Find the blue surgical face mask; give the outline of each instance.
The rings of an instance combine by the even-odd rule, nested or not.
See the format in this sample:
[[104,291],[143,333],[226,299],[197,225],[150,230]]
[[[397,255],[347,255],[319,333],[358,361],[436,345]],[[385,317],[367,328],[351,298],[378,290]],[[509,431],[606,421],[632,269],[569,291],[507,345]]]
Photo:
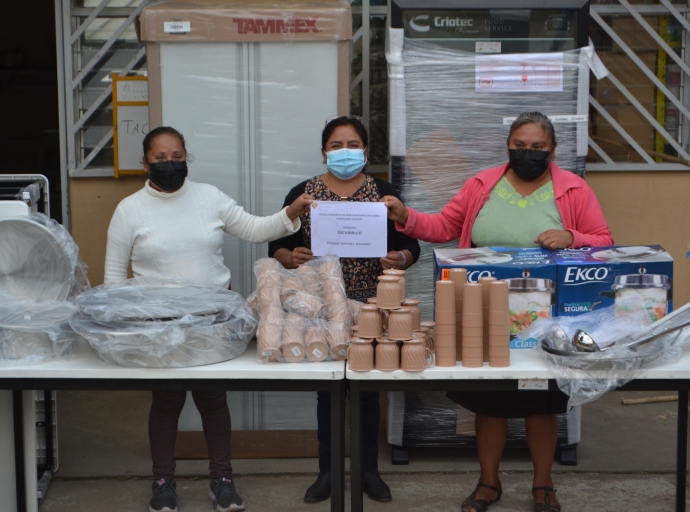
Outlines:
[[356,149],[344,148],[342,149],[330,151],[326,153],[327,159],[327,168],[336,177],[343,180],[349,180],[356,176],[363,168],[366,162],[363,149]]

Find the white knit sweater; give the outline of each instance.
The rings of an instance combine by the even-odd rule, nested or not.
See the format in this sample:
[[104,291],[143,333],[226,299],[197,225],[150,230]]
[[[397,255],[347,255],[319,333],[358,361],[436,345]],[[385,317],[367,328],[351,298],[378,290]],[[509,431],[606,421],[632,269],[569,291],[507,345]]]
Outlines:
[[291,222],[284,209],[270,216],[261,217],[249,214],[231,198],[212,185],[191,182],[187,179],[178,191],[166,194],[153,189],[148,180],[144,188],[122,200],[116,209],[109,225],[105,267],[105,284],[126,279],[130,260],[135,277],[159,273],[180,275],[200,285],[227,288],[230,283],[230,271],[224,264],[222,252],[223,232],[250,242],[259,243],[274,240],[295,232],[300,228],[299,218]]

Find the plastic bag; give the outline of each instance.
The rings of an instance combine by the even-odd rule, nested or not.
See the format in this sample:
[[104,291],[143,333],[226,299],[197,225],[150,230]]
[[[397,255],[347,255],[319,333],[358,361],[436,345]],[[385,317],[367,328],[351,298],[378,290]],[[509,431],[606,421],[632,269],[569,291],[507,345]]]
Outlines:
[[250,298],[250,304],[255,302],[259,315],[259,323],[257,334],[259,361],[264,362],[300,362],[306,358],[311,361],[322,361],[326,359],[346,359],[353,319],[350,305],[347,299],[339,258],[331,255],[321,258],[316,258],[293,270],[287,270],[274,258],[259,259],[253,267],[257,280],[257,291]]
[[37,303],[30,301],[0,301],[0,361],[21,365],[39,364],[57,358],[61,358],[72,353],[74,344],[79,337],[71,328],[68,321],[70,317],[76,310],[75,306],[70,302],[45,302]]
[[[664,334],[669,327],[690,322],[690,309],[677,312],[678,314],[650,325],[643,302],[638,299],[639,305],[627,304],[625,308],[616,306],[574,317],[539,321],[521,334],[520,338],[536,337],[539,341],[537,348],[542,351],[546,365],[553,373],[560,389],[570,396],[569,406],[581,405],[595,400],[608,391],[621,386],[635,378],[639,370],[655,365],[669,364],[678,361],[682,354],[681,346],[690,340],[690,327]],[[541,342],[548,328],[558,324],[571,337],[578,328],[584,330],[605,350],[590,353],[574,352],[564,355],[554,354],[545,349]],[[661,337],[635,348],[630,348],[625,345],[642,336],[659,333]]]
[[548,333],[555,327],[561,327],[571,341],[578,329],[586,332],[596,341],[601,349],[611,345],[616,341],[641,331],[651,324],[643,300],[638,297],[631,297],[630,299],[609,307],[572,317],[540,318],[527,328],[519,333],[517,337],[523,340],[536,339],[539,346],[544,339],[553,348],[560,348],[553,345]]
[[[256,317],[240,295],[229,290],[204,288],[176,276],[157,275],[130,279],[118,284],[98,287],[93,292],[77,298],[79,312],[72,315],[70,323],[74,330],[85,338],[102,359],[108,362],[125,366],[160,368],[186,367],[217,363],[238,357],[245,351],[249,341],[253,337],[258,322]],[[194,313],[181,314],[185,308]],[[108,300],[112,300],[112,312],[108,306]]]
[[203,287],[178,276],[157,274],[129,279],[123,282],[98,286],[78,296],[76,302],[81,314],[97,322],[174,319],[189,315],[215,315],[218,322],[228,319],[236,307],[238,294],[228,290]]
[[71,236],[64,227],[43,214],[35,213],[27,216],[0,219],[0,295],[20,300],[30,300],[36,302],[66,300],[88,288],[87,267],[79,255],[79,250]]

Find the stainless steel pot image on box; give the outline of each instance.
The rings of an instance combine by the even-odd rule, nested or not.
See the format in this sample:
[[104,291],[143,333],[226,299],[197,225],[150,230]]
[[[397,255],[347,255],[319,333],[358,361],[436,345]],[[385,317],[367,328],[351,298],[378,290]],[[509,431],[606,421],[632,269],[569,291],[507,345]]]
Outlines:
[[553,280],[541,278],[529,278],[529,272],[525,270],[523,278],[508,279],[509,293],[510,333],[512,339],[520,332],[528,327],[539,318],[550,318],[552,314],[552,308],[555,303],[556,284]]

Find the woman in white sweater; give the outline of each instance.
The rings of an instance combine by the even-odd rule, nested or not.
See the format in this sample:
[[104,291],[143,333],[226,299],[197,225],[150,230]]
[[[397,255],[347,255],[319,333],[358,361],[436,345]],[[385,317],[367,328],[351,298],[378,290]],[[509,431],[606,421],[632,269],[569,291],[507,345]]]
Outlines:
[[[296,232],[300,229],[299,216],[307,212],[313,198],[303,193],[293,203],[274,215],[261,217],[249,214],[232,199],[213,186],[187,180],[187,155],[184,138],[177,130],[169,127],[159,127],[149,132],[143,141],[144,167],[149,177],[143,189],[124,199],[117,207],[109,225],[105,270],[105,283],[112,283],[126,279],[130,262],[135,277],[160,273],[179,275],[203,286],[226,288],[230,286],[231,274],[223,260],[222,245],[224,232],[250,242],[268,242]],[[185,391],[154,391],[149,420],[149,434],[154,476],[149,512],[177,512],[174,451],[178,419],[186,398]],[[195,392],[192,396],[201,416],[210,459],[209,465],[211,474],[210,495],[218,512],[240,511],[246,508],[234,487],[230,457],[231,422],[225,392]]]

